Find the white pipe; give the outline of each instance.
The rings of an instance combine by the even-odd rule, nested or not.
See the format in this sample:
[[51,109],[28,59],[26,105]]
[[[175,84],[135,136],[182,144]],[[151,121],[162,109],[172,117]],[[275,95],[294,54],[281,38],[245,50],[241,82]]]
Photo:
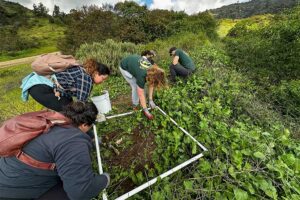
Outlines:
[[156,181],[157,183],[158,178],[162,179],[181,169],[186,166],[197,160],[202,157],[203,157],[203,155],[202,153],[198,155],[183,163],[177,166],[166,172],[142,185],[127,193],[115,199],[116,200],[124,200],[134,195],[148,187],[149,187],[155,183]]
[[[98,138],[96,126],[94,125],[93,124],[94,137],[96,149],[97,155],[98,164],[99,174],[103,174],[103,170],[102,165],[100,154],[100,150]],[[102,194],[103,200],[107,200],[107,197],[106,190],[104,189]]]
[[111,116],[107,116],[106,119],[110,119],[114,118],[119,117],[130,115],[134,113],[134,111],[132,111],[130,112],[124,113]]
[[178,125],[178,123],[165,113],[160,107],[156,106],[156,108],[158,108],[161,113],[166,116],[169,117],[172,122],[183,132],[190,137],[193,141],[197,143],[198,146],[202,148],[202,150],[207,151],[208,151],[206,147],[205,147],[200,143],[191,135],[184,129]]
[[[130,115],[136,112],[137,111],[132,111],[130,112],[125,113],[109,116],[105,117],[106,119],[110,119],[114,118],[119,117]],[[138,111],[140,111],[140,112],[144,110],[142,109]],[[148,110],[151,110],[151,108],[148,108]]]

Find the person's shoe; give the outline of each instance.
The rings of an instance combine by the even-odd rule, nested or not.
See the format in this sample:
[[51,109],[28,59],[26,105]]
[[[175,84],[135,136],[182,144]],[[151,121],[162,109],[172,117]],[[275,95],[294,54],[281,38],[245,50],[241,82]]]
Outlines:
[[133,111],[139,111],[140,108],[139,105],[133,105],[133,108],[132,106]]

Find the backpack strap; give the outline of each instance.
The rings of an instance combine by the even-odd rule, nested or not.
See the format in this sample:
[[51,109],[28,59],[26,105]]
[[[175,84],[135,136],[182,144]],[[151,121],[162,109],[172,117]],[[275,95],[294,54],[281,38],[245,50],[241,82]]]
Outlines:
[[22,162],[32,167],[45,170],[51,170],[51,171],[55,170],[56,166],[55,163],[48,163],[39,161],[33,158],[27,154],[20,150],[16,156],[17,159]]

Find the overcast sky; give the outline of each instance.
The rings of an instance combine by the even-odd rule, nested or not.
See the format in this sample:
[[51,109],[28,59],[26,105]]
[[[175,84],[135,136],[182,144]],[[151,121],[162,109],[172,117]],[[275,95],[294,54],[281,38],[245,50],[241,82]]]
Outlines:
[[[141,4],[145,4],[151,9],[159,8],[160,9],[168,9],[168,10],[172,9],[178,11],[184,11],[189,14],[197,13],[197,12],[220,7],[224,5],[232,4],[237,2],[237,0],[133,0]],[[114,4],[118,2],[122,2],[125,0],[41,0],[11,0],[9,1],[17,2],[31,9],[33,4],[37,4],[41,2],[50,9],[51,13],[54,6],[54,4],[58,5],[63,11],[67,13],[73,8],[79,8],[85,5],[97,5],[101,6],[104,3]],[[240,0],[240,2],[250,1],[248,0]]]

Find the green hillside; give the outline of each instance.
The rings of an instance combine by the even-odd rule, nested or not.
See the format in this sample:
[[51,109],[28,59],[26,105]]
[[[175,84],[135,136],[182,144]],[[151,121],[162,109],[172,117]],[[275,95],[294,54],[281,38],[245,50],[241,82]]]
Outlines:
[[31,56],[40,54],[45,53],[57,51],[57,41],[59,37],[63,37],[63,33],[65,29],[64,25],[56,23],[49,23],[50,16],[44,17],[38,17],[33,14],[32,10],[26,8],[17,3],[14,3],[1,0],[0,3],[0,15],[1,19],[0,26],[0,32],[2,37],[0,39],[0,61],[4,61],[19,58]]
[[32,13],[30,9],[24,7],[17,3],[0,0],[0,19],[1,19],[0,23],[0,27],[7,25],[17,25],[26,24],[28,20],[32,15]]
[[[160,179],[153,185],[131,197],[132,200],[178,200],[210,199],[223,200],[300,200],[300,148],[299,144],[300,132],[300,6],[277,14],[266,14],[237,20],[223,19],[219,22],[208,12],[193,17],[171,11],[152,11],[131,2],[117,4],[120,11],[119,16],[110,10],[92,9],[74,11],[70,17],[71,21],[66,28],[66,37],[64,41],[79,59],[84,60],[91,57],[109,66],[114,73],[104,83],[93,86],[92,95],[96,96],[104,90],[109,90],[112,110],[107,116],[132,111],[130,87],[119,73],[119,61],[126,55],[135,53],[139,54],[142,50],[153,49],[158,53],[154,61],[169,75],[169,66],[172,60],[168,52],[170,47],[175,46],[184,50],[189,54],[197,67],[196,72],[186,79],[177,78],[177,82],[155,91],[154,102],[209,150],[204,152],[188,137],[156,108],[149,111],[155,116],[153,120],[148,120],[138,111],[131,115],[120,118],[109,119],[105,122],[97,123],[98,134],[101,139],[101,157],[104,171],[110,173],[111,183],[107,189],[108,199],[114,199],[201,153],[204,157],[163,179]],[[21,65],[10,68],[0,69],[0,94],[0,121],[24,112],[41,109],[40,105],[32,99],[25,103],[21,101],[20,81],[31,71],[29,65]],[[51,37],[44,32],[53,31],[60,28],[48,23],[46,18],[37,20],[30,16],[28,23],[35,20],[35,25],[30,28],[21,26],[18,30],[18,37],[43,41],[42,45],[50,47],[52,43],[44,42],[56,40],[60,36],[59,31]],[[159,24],[155,37],[149,38],[146,22],[152,25]],[[93,151],[93,169],[97,172],[97,159]],[[115,33],[114,38],[102,34],[105,30],[110,33]],[[105,24],[106,19],[112,20],[114,27],[109,23]],[[121,34],[125,28],[130,37]],[[125,21],[129,24],[125,27],[119,25]],[[148,21],[149,16],[160,14]],[[95,199],[103,199],[100,194]]]
[[294,7],[298,4],[299,4],[299,0],[250,0],[252,1],[241,3],[237,3],[226,6],[221,7],[216,9],[210,10],[217,18],[233,18],[231,19],[246,18],[255,15],[259,15],[269,13],[269,14],[273,14],[278,13],[286,9]]

